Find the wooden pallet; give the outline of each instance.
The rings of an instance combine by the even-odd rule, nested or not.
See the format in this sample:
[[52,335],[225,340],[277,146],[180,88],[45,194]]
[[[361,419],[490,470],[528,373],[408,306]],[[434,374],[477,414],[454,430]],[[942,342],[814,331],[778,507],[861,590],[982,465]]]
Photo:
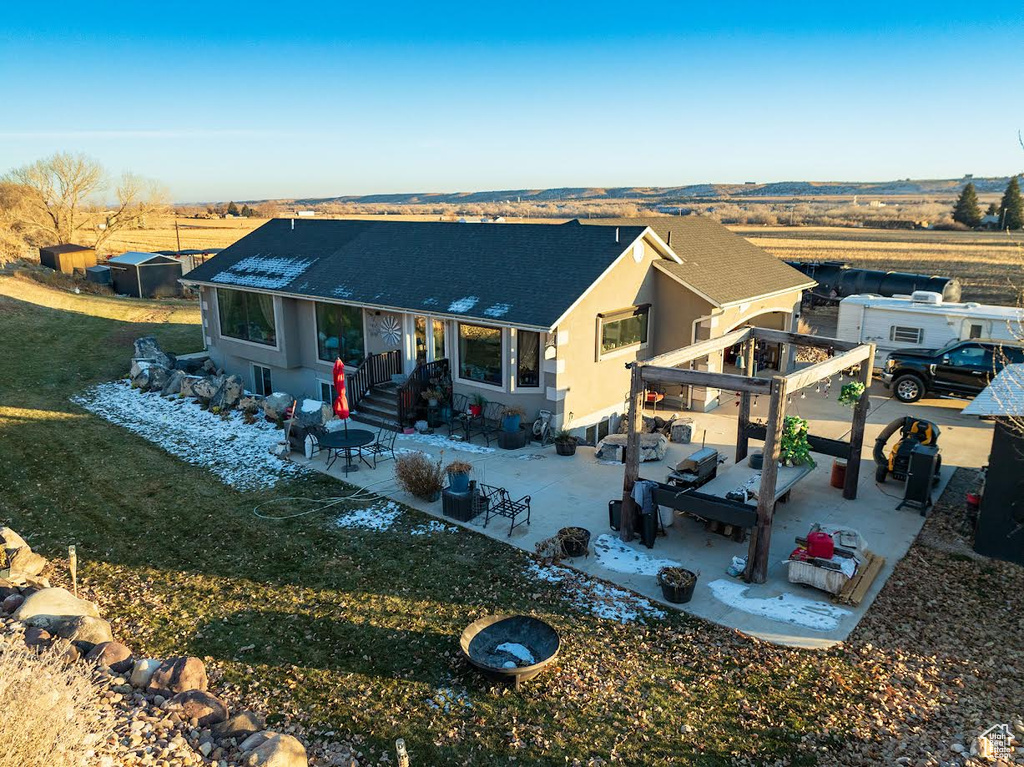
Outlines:
[[869,553],[865,562],[858,568],[858,572],[848,581],[841,591],[835,598],[837,602],[856,606],[861,603],[886,562],[884,557]]

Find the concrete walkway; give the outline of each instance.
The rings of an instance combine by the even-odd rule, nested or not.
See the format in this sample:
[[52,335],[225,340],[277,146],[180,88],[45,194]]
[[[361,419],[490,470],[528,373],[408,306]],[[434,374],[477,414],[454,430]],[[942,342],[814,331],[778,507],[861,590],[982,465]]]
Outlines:
[[[788,502],[777,506],[771,546],[771,563],[766,584],[750,586],[725,574],[733,556],[746,556],[748,546],[705,531],[703,523],[688,517],[676,517],[650,550],[637,541],[624,545],[609,527],[608,501],[621,496],[623,465],[596,462],[593,448],[580,447],[574,457],[559,457],[552,447],[533,446],[513,451],[449,442],[445,436],[399,435],[395,446],[402,450],[420,450],[448,462],[457,459],[472,462],[476,481],[507,488],[514,499],[526,494],[532,497],[532,524],[518,527],[509,537],[507,520],[495,517],[485,529],[481,518],[465,524],[494,538],[533,552],[537,542],[556,534],[561,527],[580,526],[592,531],[590,556],[564,562],[580,570],[628,588],[658,602],[664,602],[654,575],[665,559],[701,573],[693,599],[681,609],[727,627],[780,644],[804,647],[827,647],[848,637],[920,530],[924,519],[915,509],[894,510],[903,496],[902,482],[875,483],[871,450],[875,436],[887,422],[908,413],[940,424],[943,468],[937,499],[957,466],[979,467],[987,458],[992,427],[961,414],[963,400],[938,399],[907,406],[888,398],[888,391],[876,384],[872,393],[857,500],[847,501],[829,482],[832,458],[817,455],[818,467],[795,487]],[[833,606],[825,592],[788,583],[785,561],[795,545],[794,537],[805,535],[814,522],[858,530],[872,551],[886,558],[886,566],[859,607]],[[684,413],[694,421],[694,444],[672,444],[664,461],[641,464],[641,476],[663,481],[671,465],[699,447],[706,430],[706,442],[729,459],[719,470],[731,467],[735,449],[736,408],[731,394],[717,411],[708,414]],[[829,399],[811,389],[791,401],[788,413],[807,418],[815,435],[845,438],[852,412],[834,402],[840,386],[836,380]],[[375,470],[363,469],[345,478],[337,461],[330,474],[440,517],[441,502],[427,503],[399,491],[393,476],[393,461],[387,460]],[[766,416],[767,396],[753,406],[754,418]],[[325,472],[323,459],[313,459],[312,467]]]

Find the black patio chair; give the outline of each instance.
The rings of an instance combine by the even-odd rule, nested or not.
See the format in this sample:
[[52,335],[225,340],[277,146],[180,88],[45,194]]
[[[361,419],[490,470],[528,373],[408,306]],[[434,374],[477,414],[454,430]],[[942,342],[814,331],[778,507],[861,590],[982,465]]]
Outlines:
[[492,438],[497,439],[498,433],[501,429],[506,407],[501,403],[492,401],[488,401],[485,405],[480,419],[477,419],[475,426],[479,434],[485,437],[488,447]]
[[484,528],[492,516],[500,516],[510,520],[509,538],[516,527],[524,523],[529,527],[531,512],[531,496],[524,496],[514,501],[505,488],[479,484],[480,491],[486,501]]
[[[306,435],[312,437],[313,443],[311,453],[311,458],[321,452],[321,437],[327,433],[325,426],[311,426],[306,428]],[[328,448],[328,454],[330,451]]]
[[469,403],[468,395],[456,393],[452,397],[451,405],[446,422],[449,436],[455,431],[460,429],[465,430],[464,428],[467,418],[467,414]]
[[398,432],[398,425],[392,422],[384,421],[381,426],[373,443],[360,448],[361,457],[364,452],[373,458],[373,467],[376,468],[379,460],[386,460],[389,456],[393,461],[395,457],[395,443]]

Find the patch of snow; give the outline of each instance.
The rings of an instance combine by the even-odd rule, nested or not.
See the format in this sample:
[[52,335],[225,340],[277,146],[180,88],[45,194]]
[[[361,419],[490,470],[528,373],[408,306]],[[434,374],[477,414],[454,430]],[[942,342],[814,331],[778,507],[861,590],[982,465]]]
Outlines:
[[598,617],[623,623],[637,621],[642,621],[646,617],[662,619],[666,617],[666,612],[644,598],[622,589],[609,585],[565,567],[530,563],[526,572],[541,581],[560,585],[571,603],[579,610],[593,614]]
[[595,554],[600,564],[610,570],[617,572],[655,576],[662,567],[681,567],[680,563],[673,560],[656,558],[646,553],[633,548],[617,537],[607,534],[602,534],[594,543]]
[[336,526],[345,529],[365,529],[383,532],[391,529],[401,515],[401,508],[394,501],[387,501],[386,503],[348,512],[336,518]]
[[212,278],[212,282],[268,289],[281,289],[303,273],[314,263],[315,259],[252,256],[243,259]]
[[496,646],[495,653],[503,653],[512,656],[518,663],[512,662],[511,666],[506,663],[502,666],[508,668],[533,665],[537,662],[530,650],[522,644],[510,642],[506,642]]
[[303,400],[301,411],[305,413],[312,413],[320,411],[320,410],[324,403],[318,400],[308,399],[309,398]]
[[245,490],[273,487],[283,477],[304,472],[302,467],[271,454],[270,450],[283,439],[283,432],[261,418],[250,424],[244,423],[242,413],[231,412],[224,416],[204,410],[190,399],[164,398],[154,392],[144,393],[121,381],[96,386],[72,398],[74,402],[105,419],[139,435],[188,463],[208,468],[226,484]]
[[819,631],[831,631],[837,628],[841,620],[852,612],[826,602],[817,601],[787,593],[773,598],[745,597],[750,586],[723,579],[719,579],[708,584],[715,598],[729,606],[746,613]]
[[441,710],[448,714],[454,708],[472,708],[472,704],[469,698],[468,693],[464,690],[456,690],[450,687],[443,687],[435,690],[433,696],[426,701],[427,705],[434,709]]
[[424,300],[422,303],[423,306],[437,306],[441,302],[436,298],[432,297]]
[[437,448],[462,452],[484,454],[496,453],[496,449],[477,445],[468,442],[453,440],[445,436],[437,434],[398,434],[397,441],[415,442]]
[[479,298],[475,296],[468,296],[451,302],[448,307],[448,311],[453,313],[462,314],[466,313],[474,308],[479,301]]
[[352,290],[344,286],[337,286],[332,291],[333,295],[342,298],[350,298],[353,294]]
[[536,453],[530,453],[517,456],[515,460],[525,461],[542,460],[547,458],[547,456],[542,454]]
[[439,520],[432,520],[426,524],[415,527],[410,530],[410,535],[418,536],[436,533],[455,533],[459,529],[455,526],[448,525]]
[[497,318],[505,316],[511,310],[511,305],[507,303],[496,303],[484,310],[483,314],[488,317]]

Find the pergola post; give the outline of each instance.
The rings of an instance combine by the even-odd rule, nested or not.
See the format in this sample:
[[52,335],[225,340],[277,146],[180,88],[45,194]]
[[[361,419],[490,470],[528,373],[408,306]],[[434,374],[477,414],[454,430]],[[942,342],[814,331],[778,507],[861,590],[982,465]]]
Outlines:
[[861,362],[858,379],[865,387],[864,392],[854,408],[849,444],[850,448],[843,491],[843,498],[850,500],[856,499],[866,419],[870,408],[868,392],[872,381],[872,371],[875,349],[875,345],[870,343],[870,353],[867,359]]
[[645,387],[640,364],[633,364],[631,371],[631,378],[628,410],[627,415],[627,438],[624,459],[625,468],[624,473],[622,505],[620,520],[620,539],[628,543],[634,538],[633,523],[636,512],[635,503],[632,496],[632,491],[639,474],[640,452],[640,434],[642,430],[642,412]]
[[[737,444],[735,458],[737,464],[747,457],[749,445],[748,427],[750,422],[751,400],[751,392],[742,392],[740,401],[737,431]],[[753,338],[746,342],[743,351],[746,376],[755,377],[754,364],[755,346],[756,342]]]
[[786,412],[787,382],[786,377],[776,376],[772,379],[772,390],[766,426],[761,477],[758,493],[757,520],[750,539],[745,577],[748,582],[763,583],[767,580],[768,561],[778,472],[778,464],[781,447],[781,436]]

